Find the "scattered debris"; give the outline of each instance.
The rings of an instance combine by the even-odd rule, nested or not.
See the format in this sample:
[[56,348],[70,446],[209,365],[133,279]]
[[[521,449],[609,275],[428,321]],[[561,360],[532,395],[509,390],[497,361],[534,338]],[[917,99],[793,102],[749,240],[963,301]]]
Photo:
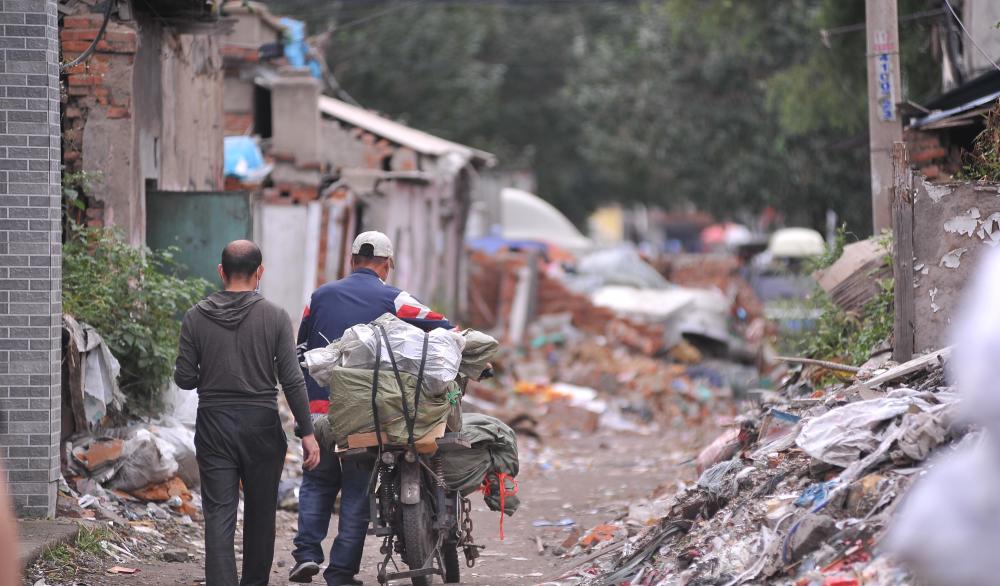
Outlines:
[[[629,507],[629,517],[637,516],[638,533],[605,532],[620,549],[609,555],[584,560],[555,584],[736,584],[769,582],[800,585],[899,584],[912,583],[906,570],[875,548],[896,505],[914,480],[916,467],[931,453],[952,441],[958,433],[951,425],[957,395],[944,381],[942,360],[950,354],[946,350],[898,366],[876,368],[870,380],[878,384],[837,383],[824,389],[819,399],[803,402],[799,399],[815,392],[796,372],[787,377],[781,391],[772,394],[737,427],[730,428],[703,451],[699,463],[708,466],[696,482],[656,501],[657,518],[642,514],[649,504]],[[924,532],[913,528],[906,534],[920,540]],[[740,431],[751,435],[745,443],[738,441]]]

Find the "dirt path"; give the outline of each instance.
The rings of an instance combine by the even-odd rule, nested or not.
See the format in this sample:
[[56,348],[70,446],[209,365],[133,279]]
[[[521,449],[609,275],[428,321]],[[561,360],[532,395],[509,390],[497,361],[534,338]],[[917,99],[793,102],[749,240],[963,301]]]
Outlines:
[[[691,430],[677,430],[646,435],[604,432],[581,438],[562,437],[545,446],[522,446],[522,472],[519,479],[522,506],[515,516],[505,519],[506,540],[500,541],[498,534],[498,514],[487,510],[480,496],[472,495],[476,541],[487,546],[475,569],[463,568],[463,585],[519,585],[537,583],[557,577],[574,564],[573,559],[556,557],[548,549],[544,555],[538,554],[536,537],[551,548],[560,544],[572,529],[568,527],[535,527],[532,522],[542,519],[557,521],[568,517],[584,532],[596,525],[616,518],[626,511],[629,503],[642,499],[661,486],[673,486],[679,477],[689,481],[694,473],[690,466],[676,464],[689,457],[693,439]],[[83,580],[89,585],[193,584],[204,577],[200,561],[187,563],[148,562],[137,564],[142,573],[132,576],[89,576]],[[296,523],[294,513],[280,512],[272,585],[284,585],[292,560],[290,555]],[[378,553],[379,542],[373,537],[368,537],[361,579],[368,585],[376,584],[375,566],[381,557]],[[313,584],[323,584],[315,578]]]

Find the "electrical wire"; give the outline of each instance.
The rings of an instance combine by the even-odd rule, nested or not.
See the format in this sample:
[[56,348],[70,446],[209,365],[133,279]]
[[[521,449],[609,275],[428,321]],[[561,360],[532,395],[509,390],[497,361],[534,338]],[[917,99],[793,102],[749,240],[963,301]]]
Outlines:
[[94,39],[84,52],[70,62],[60,65],[60,70],[65,70],[70,68],[89,59],[95,51],[99,42],[101,41],[103,37],[110,18],[113,2],[113,0],[106,0],[103,21],[97,34]]
[[951,13],[957,23],[972,44],[987,61],[993,65],[993,67],[1000,71],[1000,65],[989,56],[979,45],[960,19],[950,1],[951,0],[944,0],[945,5]]

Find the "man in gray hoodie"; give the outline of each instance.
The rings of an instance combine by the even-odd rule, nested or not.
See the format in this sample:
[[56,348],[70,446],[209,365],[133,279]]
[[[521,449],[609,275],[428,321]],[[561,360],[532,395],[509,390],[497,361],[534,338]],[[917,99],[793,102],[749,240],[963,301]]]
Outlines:
[[270,574],[274,548],[278,487],[288,443],[277,412],[277,383],[281,386],[302,436],[304,467],[311,470],[318,464],[320,453],[313,431],[303,376],[296,358],[291,322],[286,312],[266,300],[257,291],[263,271],[261,250],[251,241],[239,240],[226,245],[218,271],[225,289],[209,296],[187,311],[183,319],[174,379],[182,389],[198,389],[199,406],[197,415],[195,445],[201,480],[205,522],[206,572],[207,586],[234,586],[238,583],[234,550],[234,538],[241,483],[245,502],[242,586],[267,585]]

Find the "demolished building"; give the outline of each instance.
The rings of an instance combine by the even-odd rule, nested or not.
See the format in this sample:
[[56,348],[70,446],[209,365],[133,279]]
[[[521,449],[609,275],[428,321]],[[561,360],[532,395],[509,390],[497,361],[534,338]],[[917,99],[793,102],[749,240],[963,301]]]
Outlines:
[[263,291],[295,317],[317,285],[349,274],[349,242],[360,231],[375,229],[386,232],[395,243],[397,261],[394,282],[454,316],[463,310],[464,241],[468,214],[478,171],[496,163],[494,155],[422,132],[360,107],[322,94],[324,82],[309,68],[277,64],[266,58],[271,47],[280,40],[280,22],[260,4],[251,3],[249,9],[230,2],[225,10],[237,23],[223,45],[226,57],[225,98],[227,133],[238,132],[254,138],[261,150],[261,160],[271,166],[266,177],[255,179],[233,175],[227,181],[228,189],[250,192],[255,202],[254,236],[260,241],[272,276],[263,282]]

